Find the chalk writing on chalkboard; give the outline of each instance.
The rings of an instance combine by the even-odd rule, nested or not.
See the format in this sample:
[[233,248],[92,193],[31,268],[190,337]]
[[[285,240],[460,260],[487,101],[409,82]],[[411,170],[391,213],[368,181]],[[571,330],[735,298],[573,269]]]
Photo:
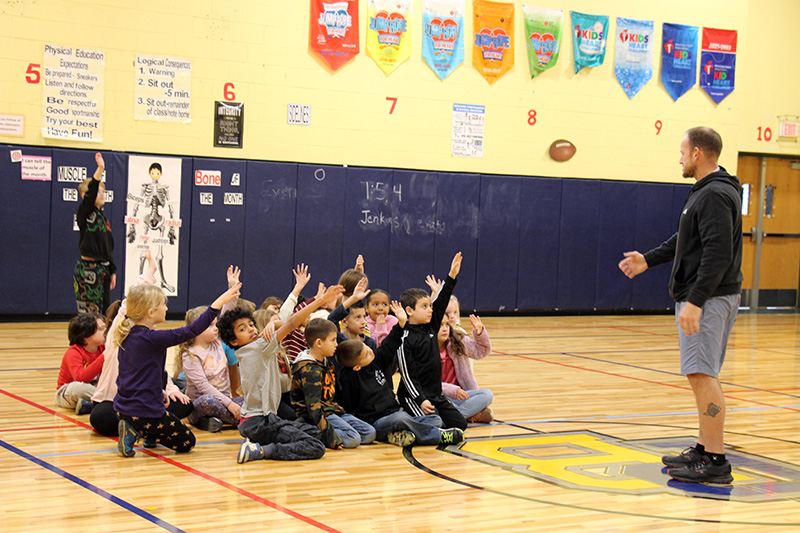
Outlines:
[[402,184],[397,184],[392,188],[388,183],[372,181],[361,181],[361,184],[365,186],[367,201],[377,201],[387,203],[392,199],[393,195],[399,203],[402,201]]

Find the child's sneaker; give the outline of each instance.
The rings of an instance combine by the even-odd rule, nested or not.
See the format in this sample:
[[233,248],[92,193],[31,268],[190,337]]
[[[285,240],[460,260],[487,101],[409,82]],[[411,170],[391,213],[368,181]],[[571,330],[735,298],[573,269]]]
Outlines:
[[493,422],[493,411],[487,407],[475,415],[467,419],[469,423],[482,424],[487,424]]
[[75,413],[77,415],[83,415],[88,414],[92,411],[93,403],[89,400],[81,398],[76,402]]
[[241,464],[247,462],[264,458],[264,453],[260,444],[251,442],[246,437],[240,448],[237,458],[237,463]]
[[143,447],[150,449],[155,448],[159,445],[158,444],[157,440],[153,437],[148,436],[144,438]]
[[449,429],[441,430],[440,440],[440,444],[447,445],[461,443],[464,439],[464,432],[459,428],[451,428]]
[[388,442],[397,446],[404,447],[412,445],[416,439],[415,435],[411,431],[405,430],[393,432],[388,433],[387,440]]
[[220,431],[223,425],[223,421],[216,417],[210,416],[206,416],[201,418],[196,425],[199,429],[207,431],[213,433]]
[[118,425],[119,440],[118,441],[118,449],[122,456],[127,457],[133,457],[135,454],[134,446],[141,436],[140,434],[127,420],[121,419]]

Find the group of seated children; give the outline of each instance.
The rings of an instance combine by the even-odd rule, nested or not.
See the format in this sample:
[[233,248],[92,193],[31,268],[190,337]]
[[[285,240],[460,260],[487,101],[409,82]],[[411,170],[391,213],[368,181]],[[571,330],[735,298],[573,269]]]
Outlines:
[[[156,264],[148,253],[149,267],[129,290],[126,300],[111,306],[105,320],[97,314],[80,314],[69,322],[70,345],[59,372],[57,403],[80,414],[90,413],[90,422],[98,433],[119,438],[118,449],[123,456],[132,457],[137,440],[144,439],[144,447],[164,446],[183,453],[193,449],[196,437],[181,420],[213,433],[226,425],[237,426],[244,439],[236,459],[240,463],[258,459],[295,460],[321,458],[327,449],[352,448],[378,440],[402,446],[461,443],[467,424],[492,422],[492,391],[478,388],[470,360],[483,358],[491,352],[489,337],[479,318],[471,314],[472,336],[460,328],[458,301],[451,295],[463,260],[458,252],[443,283],[429,275],[427,282],[433,294],[421,289],[406,289],[397,303],[381,289],[369,290],[360,255],[355,268],[343,273],[338,286],[320,286],[316,296],[304,301],[300,293],[310,280],[307,266],[299,265],[293,272],[297,283],[285,302],[270,296],[257,312],[238,300],[241,287],[239,268],[228,267],[228,289],[209,306],[188,310],[184,327],[168,330],[153,328],[166,319],[167,303],[165,294],[155,283]],[[180,362],[186,381],[185,395],[165,370],[168,347],[179,346]],[[230,369],[238,370],[241,386],[232,385]],[[396,394],[392,375],[399,371],[400,377]],[[232,365],[226,349],[234,352]]]

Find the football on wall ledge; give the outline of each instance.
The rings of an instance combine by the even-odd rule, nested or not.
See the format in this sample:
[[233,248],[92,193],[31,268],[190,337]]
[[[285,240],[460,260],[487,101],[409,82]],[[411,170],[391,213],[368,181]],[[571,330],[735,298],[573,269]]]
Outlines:
[[549,155],[552,160],[559,162],[565,162],[572,158],[576,152],[576,148],[574,144],[567,140],[563,139],[559,139],[552,143],[549,148]]

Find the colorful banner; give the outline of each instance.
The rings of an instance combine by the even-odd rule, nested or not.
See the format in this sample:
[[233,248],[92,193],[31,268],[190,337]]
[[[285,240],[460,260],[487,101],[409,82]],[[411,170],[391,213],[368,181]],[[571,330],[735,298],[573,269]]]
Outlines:
[[584,67],[593,67],[602,65],[604,61],[609,21],[608,16],[592,15],[571,11],[571,15],[573,42],[573,50],[576,74]]
[[337,1],[311,0],[311,7],[309,41],[310,48],[335,72],[355,57],[359,52],[358,0],[341,0]]
[[524,5],[522,5],[526,36],[527,54],[532,78],[555,65],[558,59],[561,43],[563,10],[547,9]]
[[616,77],[630,100],[651,80],[653,68],[653,37],[654,25],[653,21],[644,21],[618,17],[616,30],[615,69]]
[[514,4],[491,2],[484,0],[474,0],[473,5],[474,19],[473,28],[474,32],[473,47],[473,67],[492,85],[514,66]]
[[704,28],[702,37],[700,87],[718,104],[734,90],[736,52],[737,42],[737,31],[708,28]]
[[695,85],[697,66],[697,45],[699,28],[695,26],[689,26],[677,24],[663,23],[662,52],[662,81],[669,95],[675,101]]
[[411,27],[409,23],[411,11],[411,0],[369,0],[368,10],[367,52],[386,75],[391,74],[396,68],[410,57],[411,49]]
[[464,0],[423,0],[423,57],[436,74],[443,80],[463,62],[465,54],[464,49],[464,22],[463,18]]

